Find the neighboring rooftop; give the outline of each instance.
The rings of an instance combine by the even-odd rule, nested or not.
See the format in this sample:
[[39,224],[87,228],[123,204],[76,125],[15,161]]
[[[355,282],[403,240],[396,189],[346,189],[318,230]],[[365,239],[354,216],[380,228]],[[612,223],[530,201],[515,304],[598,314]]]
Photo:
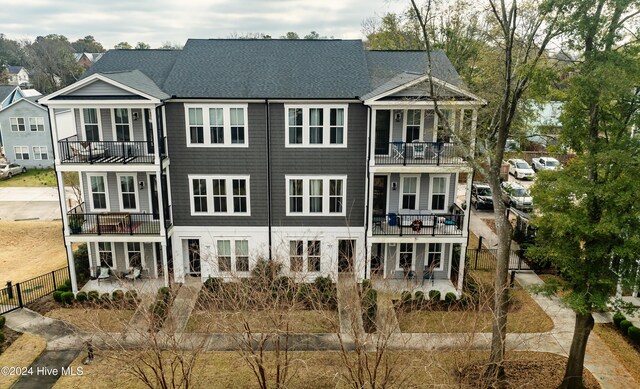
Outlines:
[[7,69],[10,74],[16,74],[20,72],[23,68],[22,66],[14,66],[10,65],[6,67],[8,68]]
[[17,87],[18,86],[12,85],[0,85],[0,103],[6,99]]

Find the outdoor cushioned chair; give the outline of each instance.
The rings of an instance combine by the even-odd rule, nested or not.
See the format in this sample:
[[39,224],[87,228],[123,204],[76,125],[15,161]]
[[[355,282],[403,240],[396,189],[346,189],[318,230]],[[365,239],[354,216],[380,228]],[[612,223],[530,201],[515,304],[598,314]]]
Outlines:
[[99,283],[102,280],[107,280],[111,277],[110,276],[109,268],[105,266],[101,266],[103,267],[100,267],[100,272],[97,278]]
[[125,278],[133,281],[141,276],[141,271],[139,268],[135,267],[134,267],[131,273],[125,275]]

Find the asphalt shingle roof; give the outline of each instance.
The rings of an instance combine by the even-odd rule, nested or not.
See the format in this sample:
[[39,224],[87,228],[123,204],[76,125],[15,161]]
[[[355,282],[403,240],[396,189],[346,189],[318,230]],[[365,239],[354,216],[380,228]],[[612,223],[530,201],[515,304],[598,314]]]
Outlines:
[[108,72],[102,73],[102,75],[122,84],[126,85],[132,88],[162,100],[171,97],[164,92],[148,77],[139,70],[136,69],[131,71],[113,72]]
[[0,103],[11,94],[11,92],[17,87],[14,85],[0,85]]

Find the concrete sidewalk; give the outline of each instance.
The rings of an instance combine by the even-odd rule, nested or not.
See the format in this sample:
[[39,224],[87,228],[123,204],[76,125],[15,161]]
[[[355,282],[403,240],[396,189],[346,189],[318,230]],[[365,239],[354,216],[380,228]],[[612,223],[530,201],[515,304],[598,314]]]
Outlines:
[[[7,221],[40,220],[57,220],[61,219],[60,206],[58,192],[58,188],[44,187],[0,187],[0,220]],[[66,188],[66,192],[67,198],[74,198],[73,192],[70,188]]]

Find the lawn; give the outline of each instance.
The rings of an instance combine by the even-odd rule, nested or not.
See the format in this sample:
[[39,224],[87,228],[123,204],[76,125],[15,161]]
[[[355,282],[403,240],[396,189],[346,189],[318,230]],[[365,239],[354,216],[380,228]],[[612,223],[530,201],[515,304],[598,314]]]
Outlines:
[[0,180],[0,187],[57,187],[57,182],[54,170],[50,169],[30,169],[25,173],[14,176],[10,179],[4,179]]
[[611,351],[630,373],[637,382],[640,382],[640,359],[640,352],[630,343],[629,339],[625,337],[611,324],[596,324],[593,330],[607,345]]
[[105,332],[123,332],[126,328],[134,313],[134,310],[114,309],[84,308],[58,308],[48,312],[46,316],[68,322],[74,325],[83,331],[104,333]]
[[[30,334],[23,334],[13,342],[11,346],[0,355],[0,367],[6,366],[9,367],[27,367],[46,349],[46,341],[42,338],[38,336]],[[0,388],[9,388],[18,379],[17,375],[0,374]]]
[[0,275],[0,286],[4,286],[9,279],[14,283],[26,280],[66,266],[67,262],[65,248],[63,241],[62,228],[60,221],[22,221],[18,222],[8,221],[0,221]]
[[243,324],[247,322],[252,332],[273,332],[277,326],[279,330],[284,330],[287,323],[291,332],[298,333],[325,333],[336,332],[339,325],[337,312],[333,311],[299,310],[283,311],[278,313],[261,311],[241,311],[237,312],[227,311],[207,311],[199,310],[193,312],[187,324],[186,332],[199,332],[217,333],[244,332]]
[[[482,352],[390,351],[388,355],[392,361],[396,382],[388,387],[395,388],[451,387],[462,388],[478,388],[478,380],[472,375],[462,380],[457,372],[465,370],[467,366],[472,365],[471,371],[478,371],[488,358],[488,353]],[[292,377],[285,387],[298,388],[344,388],[349,386],[345,378],[346,371],[340,352],[289,352],[291,360],[289,370]],[[237,352],[207,352],[199,355],[194,370],[192,388],[256,388],[257,384],[254,375]],[[505,366],[509,387],[545,389],[558,387],[562,378],[566,361],[564,357],[552,354],[525,352],[510,352]],[[133,361],[113,359],[117,352],[111,351],[104,354],[98,351],[94,363],[87,366],[80,365],[84,353],[72,363],[72,367],[82,366],[85,373],[81,376],[63,376],[53,388],[60,389],[84,387],[103,389],[116,387],[130,389],[145,388],[142,383],[126,372],[133,365]],[[599,387],[592,375],[585,370],[586,387],[590,389]],[[273,363],[267,364],[267,374],[273,378]],[[273,352],[266,352],[265,357],[269,362],[273,357]],[[276,387],[272,381],[270,387]]]

